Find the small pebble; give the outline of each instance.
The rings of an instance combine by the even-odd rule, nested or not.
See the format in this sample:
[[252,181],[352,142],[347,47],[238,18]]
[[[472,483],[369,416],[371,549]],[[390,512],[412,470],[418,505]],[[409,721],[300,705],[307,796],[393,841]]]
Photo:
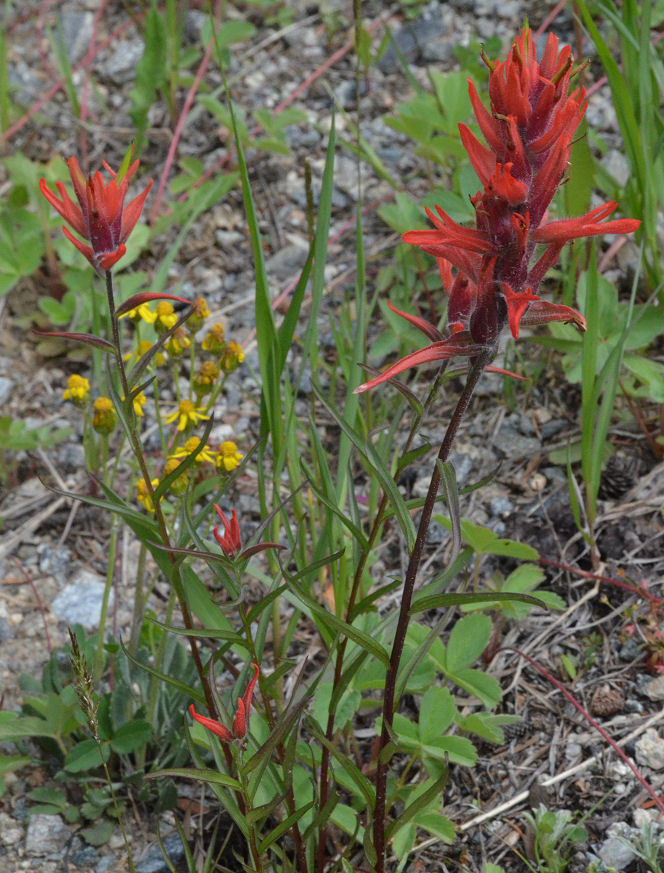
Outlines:
[[636,758],[638,763],[649,767],[654,770],[659,770],[664,769],[664,741],[654,728],[649,728],[641,738],[635,742]]

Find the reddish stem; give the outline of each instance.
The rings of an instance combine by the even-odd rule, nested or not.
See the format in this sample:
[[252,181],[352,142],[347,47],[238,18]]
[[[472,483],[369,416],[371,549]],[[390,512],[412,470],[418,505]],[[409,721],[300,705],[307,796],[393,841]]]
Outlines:
[[553,567],[586,578],[606,583],[626,590],[658,605],[664,605],[664,600],[654,595],[647,591],[614,578],[605,576],[582,570],[576,567],[562,563],[539,557],[538,561],[541,565]]
[[397,676],[410,618],[409,611],[426,538],[441,480],[440,465],[447,461],[456,433],[466,411],[476,385],[482,373],[495,353],[494,348],[489,348],[472,361],[466,384],[449,423],[439,451],[424,504],[415,541],[405,576],[397,625],[390,660],[390,665],[386,672],[382,720],[382,727],[377,758],[375,807],[373,813],[373,839],[376,856],[376,873],[385,873],[385,832],[387,777],[389,760],[383,760],[382,753],[390,740],[396,702],[395,697]]

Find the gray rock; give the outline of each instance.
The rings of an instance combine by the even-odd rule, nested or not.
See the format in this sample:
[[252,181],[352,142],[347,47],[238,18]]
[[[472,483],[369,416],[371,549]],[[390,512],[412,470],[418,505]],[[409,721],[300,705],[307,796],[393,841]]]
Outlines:
[[624,187],[627,183],[630,177],[630,169],[626,158],[623,153],[616,149],[612,149],[602,158],[601,163],[604,168],[616,181],[619,186]]
[[641,764],[649,767],[654,770],[660,770],[664,769],[664,739],[662,739],[654,728],[650,728],[645,733],[635,744],[636,756],[637,761]]
[[61,854],[71,837],[71,830],[63,821],[59,815],[36,814],[30,817],[27,833],[25,849],[28,854],[42,855]]
[[535,437],[526,436],[520,433],[512,423],[504,421],[493,440],[493,445],[506,456],[511,458],[516,457],[524,458],[537,453],[541,448],[539,440]]
[[[136,866],[137,873],[169,873],[169,867],[166,863],[159,844],[155,843],[149,847],[141,860]],[[163,841],[164,847],[169,859],[173,865],[177,865],[180,860],[184,857],[185,852],[179,834],[175,832],[165,837]]]
[[310,149],[316,147],[319,143],[321,139],[321,134],[314,128],[309,126],[302,128],[297,125],[290,125],[285,128],[286,139],[290,147],[295,148],[305,148]]
[[561,431],[565,429],[567,423],[563,420],[558,420],[554,419],[541,425],[540,432],[543,440],[549,439]]
[[0,618],[0,644],[11,638],[13,632],[11,627],[8,622],[4,618]]
[[94,16],[92,12],[83,12],[72,9],[62,11],[60,19],[65,50],[72,65],[78,63],[89,50],[93,31]]
[[39,557],[39,570],[43,573],[56,573],[64,570],[71,565],[71,551],[66,547],[62,546],[54,549],[50,544],[45,543],[38,546],[37,550]]
[[291,279],[299,274],[306,261],[308,252],[307,248],[303,245],[292,244],[284,247],[277,252],[266,261],[266,269],[269,275],[273,276],[280,281]]
[[664,700],[664,675],[659,675],[647,683],[642,690],[645,695],[652,701],[659,701]]
[[412,62],[421,57],[426,46],[440,39],[444,32],[444,25],[441,16],[433,16],[429,17],[423,17],[404,25],[393,35],[396,46],[391,42],[379,62],[378,66],[382,73],[393,73],[399,69],[401,62],[399,57],[400,53],[407,61]]
[[114,868],[118,861],[118,859],[112,854],[104,855],[99,861],[99,862],[95,868],[95,873],[106,873],[110,870]]
[[565,756],[568,760],[573,761],[577,759],[581,756],[583,750],[581,744],[574,742],[569,742],[566,747],[565,752]]
[[209,16],[205,13],[199,10],[189,9],[185,15],[184,28],[184,36],[186,41],[193,44],[199,44],[205,23],[209,21]]
[[4,376],[0,376],[0,405],[6,403],[9,398],[14,387],[14,380]]
[[116,43],[112,52],[103,66],[103,74],[117,84],[122,84],[134,79],[136,65],[143,55],[144,49],[143,40],[123,40]]
[[22,60],[18,60],[14,63],[8,65],[8,76],[11,86],[16,89],[16,97],[19,103],[29,103],[36,99],[43,91],[43,83],[39,76],[35,75],[31,67]]
[[24,831],[22,827],[18,826],[11,816],[4,813],[0,813],[0,844],[7,846],[13,846],[20,842],[23,838]]
[[497,497],[492,499],[490,504],[492,516],[499,518],[512,512],[514,508],[514,504],[506,497]]
[[85,450],[81,443],[78,442],[74,443],[64,443],[60,449],[58,455],[60,464],[67,470],[79,470],[85,468]]
[[619,822],[610,826],[607,833],[608,837],[602,844],[598,853],[600,858],[608,868],[612,868],[619,871],[625,869],[636,857],[634,852],[625,841],[631,839],[633,835],[632,829],[624,822]]
[[634,661],[639,655],[639,644],[637,640],[633,638],[628,638],[621,646],[618,653],[620,660],[628,663]]
[[82,846],[71,855],[71,861],[75,866],[83,868],[90,869],[94,866],[98,858],[97,851],[91,846],[85,845],[87,846]]
[[[105,584],[101,577],[91,571],[84,569],[79,571],[74,580],[59,593],[51,604],[51,610],[59,619],[69,624],[80,623],[87,631],[98,627],[101,609],[105,588]],[[113,604],[113,591],[109,599],[109,610]]]

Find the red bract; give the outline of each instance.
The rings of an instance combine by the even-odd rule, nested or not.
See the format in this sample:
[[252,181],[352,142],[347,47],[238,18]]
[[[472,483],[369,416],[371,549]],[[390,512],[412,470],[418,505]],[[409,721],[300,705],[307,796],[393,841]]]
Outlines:
[[91,244],[86,245],[73,235],[67,227],[63,227],[64,234],[88,260],[97,271],[102,272],[110,269],[126,252],[125,243],[139,218],[146,198],[153,184],[152,179],[143,191],[125,207],[124,203],[129,180],[139,167],[139,160],[134,161],[128,168],[121,181],[117,181],[117,174],[104,162],[104,167],[113,177],[106,185],[100,171],[85,179],[76,158],[71,156],[67,164],[78,202],[78,206],[71,200],[62,182],[55,182],[60,199],[49,189],[44,179],[40,179],[40,190],[46,199],[80,236]]
[[248,728],[251,703],[253,693],[259,674],[259,666],[252,663],[255,672],[253,677],[250,681],[242,698],[238,698],[238,706],[231,730],[221,723],[213,719],[197,714],[194,708],[194,703],[190,705],[189,710],[192,717],[217,736],[224,742],[229,742],[235,739],[243,739],[246,735]]
[[[525,26],[504,63],[488,61],[491,112],[484,107],[473,83],[469,81],[470,98],[480,129],[489,147],[481,143],[464,123],[459,125],[461,138],[483,187],[471,200],[475,210],[475,227],[462,227],[439,207],[427,213],[435,229],[408,231],[402,239],[437,257],[444,289],[449,296],[447,335],[424,331],[435,343],[399,361],[380,376],[357,388],[357,392],[369,389],[413,365],[460,355],[475,356],[479,352],[496,348],[499,335],[507,323],[515,339],[521,326],[553,322],[571,322],[585,331],[585,317],[571,308],[541,300],[536,293],[545,274],[557,261],[563,245],[573,239],[607,233],[631,233],[639,227],[638,219],[605,220],[617,206],[610,202],[578,218],[546,222],[547,210],[569,164],[573,136],[586,110],[585,89],[569,90],[573,62],[569,46],[558,51],[558,39],[550,33],[542,59],[539,63],[529,28]],[[535,258],[537,246],[544,246]]]
[[221,547],[226,557],[232,560],[241,550],[241,539],[238,520],[235,509],[232,512],[230,522],[219,506],[215,504],[215,509],[223,522],[224,530],[223,535],[219,533],[219,526],[214,527],[214,534],[215,538]]

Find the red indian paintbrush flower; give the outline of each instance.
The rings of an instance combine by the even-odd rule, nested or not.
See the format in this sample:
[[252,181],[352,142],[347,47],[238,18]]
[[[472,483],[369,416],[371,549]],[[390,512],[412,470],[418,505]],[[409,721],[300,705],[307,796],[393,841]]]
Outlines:
[[259,675],[259,666],[252,663],[255,672],[253,677],[250,681],[242,698],[238,698],[238,706],[231,730],[221,723],[213,719],[200,715],[195,712],[193,703],[189,708],[190,713],[193,718],[217,736],[224,742],[229,742],[235,739],[243,739],[246,735],[248,728],[251,703],[254,688]]
[[[461,139],[484,189],[471,198],[476,217],[475,228],[462,227],[439,207],[427,213],[436,229],[406,232],[402,239],[437,257],[444,291],[449,295],[447,335],[425,321],[402,314],[435,342],[396,363],[381,375],[358,387],[357,392],[365,391],[414,365],[459,356],[475,357],[480,351],[495,349],[500,334],[507,323],[516,339],[521,325],[534,325],[549,322],[571,322],[585,331],[585,318],[576,310],[539,299],[536,292],[548,269],[556,263],[564,244],[574,239],[608,233],[631,233],[641,224],[633,219],[605,221],[618,204],[609,202],[578,218],[547,222],[547,210],[569,164],[573,136],[587,108],[584,88],[569,91],[572,68],[571,50],[567,46],[558,51],[558,39],[549,33],[542,59],[539,63],[529,28],[525,26],[503,63],[488,61],[491,112],[484,107],[473,83],[469,81],[470,100],[487,147],[479,141],[465,124],[459,124]],[[532,263],[538,245],[543,247]]]
[[71,157],[67,164],[78,202],[78,206],[71,200],[62,182],[55,183],[60,199],[49,189],[44,179],[40,179],[40,189],[45,198],[79,235],[91,244],[86,245],[73,235],[67,227],[63,227],[64,234],[87,259],[98,272],[109,270],[126,252],[125,243],[139,218],[146,198],[153,184],[152,179],[142,193],[124,207],[124,201],[127,193],[129,180],[139,167],[139,161],[135,160],[120,179],[107,163],[103,162],[105,169],[113,176],[109,182],[105,183],[100,170],[86,180],[75,157]]
[[215,504],[214,507],[223,523],[224,529],[223,534],[219,533],[219,526],[215,527],[213,532],[215,538],[226,556],[231,560],[241,551],[241,539],[238,519],[235,509],[232,512],[230,521],[219,506]]

